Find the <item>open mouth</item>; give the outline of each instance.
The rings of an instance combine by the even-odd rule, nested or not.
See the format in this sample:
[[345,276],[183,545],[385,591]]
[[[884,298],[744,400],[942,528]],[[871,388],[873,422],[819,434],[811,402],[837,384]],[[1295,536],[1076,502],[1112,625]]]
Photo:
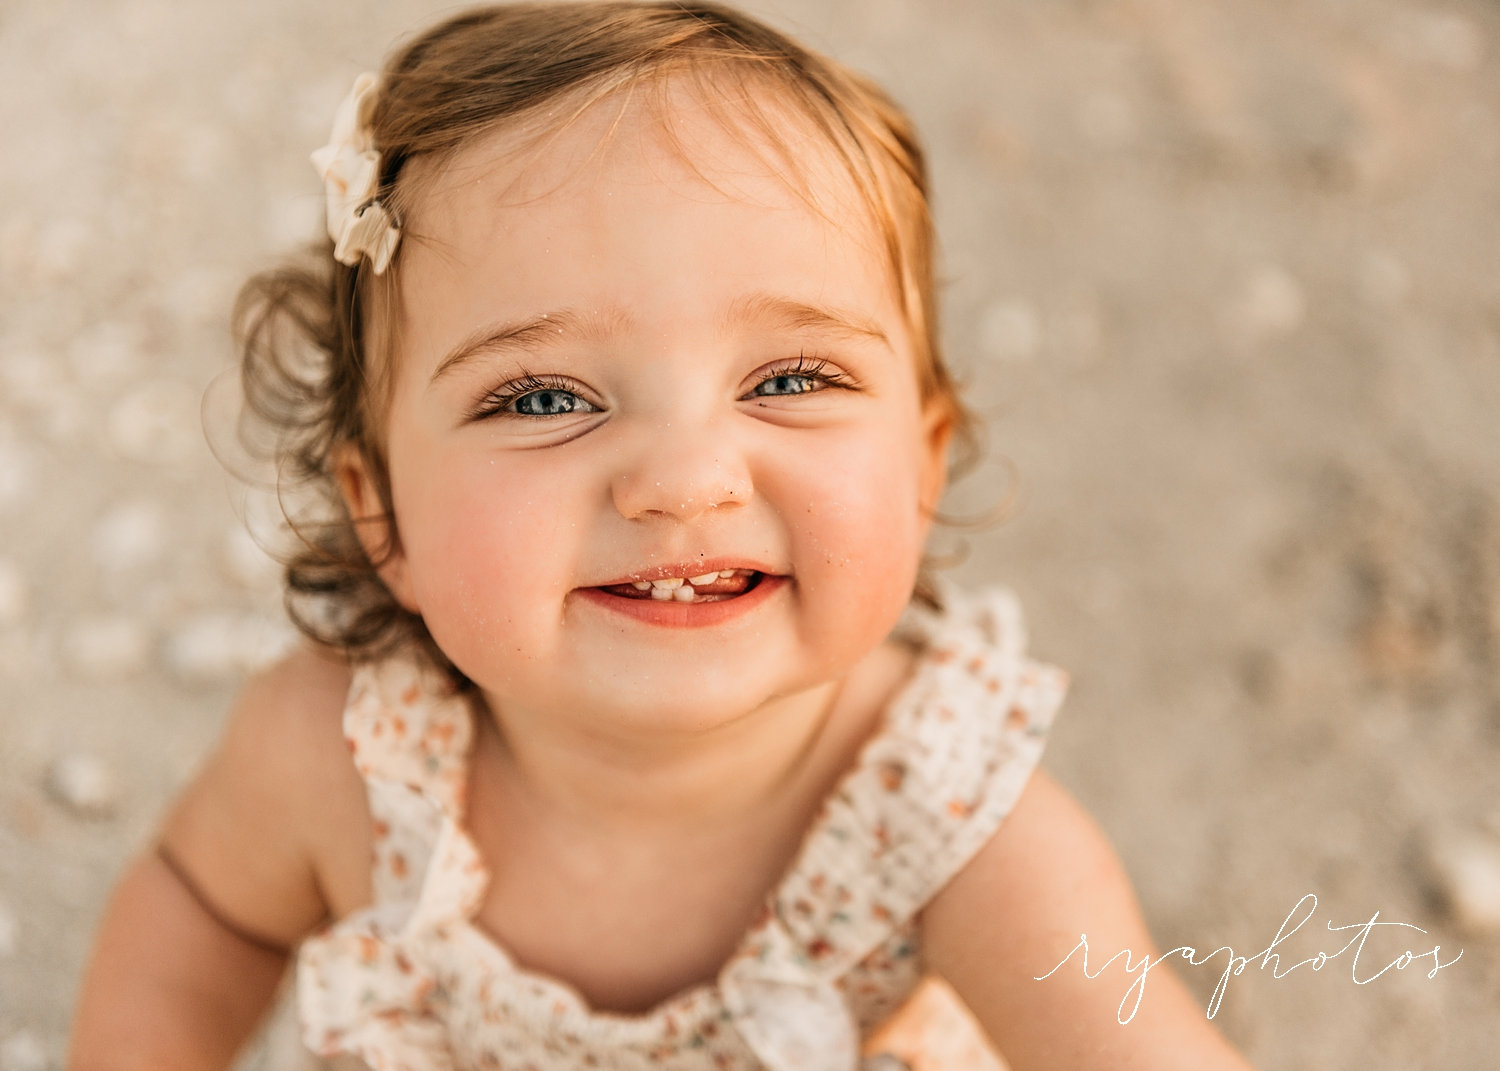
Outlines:
[[715,602],[729,600],[743,595],[756,588],[766,576],[762,572],[746,569],[727,569],[689,577],[670,577],[601,586],[598,590],[613,596],[636,600],[685,603]]

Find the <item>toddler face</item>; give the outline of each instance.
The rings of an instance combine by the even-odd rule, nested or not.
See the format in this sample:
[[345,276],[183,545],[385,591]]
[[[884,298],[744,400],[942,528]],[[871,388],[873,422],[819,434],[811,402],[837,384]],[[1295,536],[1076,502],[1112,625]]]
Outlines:
[[[944,473],[947,421],[941,407],[923,405],[913,351],[886,253],[849,180],[817,160],[832,153],[805,137],[807,190],[774,174],[771,147],[747,148],[747,130],[712,117],[689,92],[671,89],[668,135],[658,107],[607,100],[567,127],[529,136],[507,129],[473,141],[424,183],[406,225],[386,447],[398,549],[381,574],[456,666],[495,704],[537,712],[613,711],[626,724],[697,727],[837,678],[882,641],[907,603]],[[373,497],[355,476],[355,496]]]

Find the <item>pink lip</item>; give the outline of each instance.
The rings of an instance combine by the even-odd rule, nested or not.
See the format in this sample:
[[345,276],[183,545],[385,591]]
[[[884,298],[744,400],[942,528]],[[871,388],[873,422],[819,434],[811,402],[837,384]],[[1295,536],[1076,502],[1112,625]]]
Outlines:
[[705,558],[682,563],[654,566],[636,571],[622,578],[607,581],[595,586],[605,587],[677,577],[684,578],[728,570],[743,570],[757,572],[770,576],[777,575],[775,570],[765,564],[730,558]]
[[[610,594],[601,587],[579,588],[572,593],[589,604],[650,625],[668,628],[705,628],[721,625],[754,611],[791,583],[790,577],[765,574],[755,586],[743,595],[719,601],[697,601],[688,603],[672,600],[638,599]],[[644,580],[684,575],[673,570],[681,566],[642,571],[636,578]],[[713,571],[714,562],[701,562],[692,567],[702,570],[697,575]],[[744,565],[726,564],[718,568],[751,568]]]

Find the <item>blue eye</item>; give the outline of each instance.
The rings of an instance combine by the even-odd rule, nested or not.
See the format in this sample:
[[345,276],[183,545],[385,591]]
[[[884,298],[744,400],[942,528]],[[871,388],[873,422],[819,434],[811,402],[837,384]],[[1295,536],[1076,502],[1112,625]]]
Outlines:
[[820,389],[820,381],[811,376],[792,373],[779,373],[768,378],[757,385],[751,393],[758,397],[792,395],[812,392]]
[[851,383],[846,375],[823,360],[802,353],[794,362],[783,362],[766,370],[763,377],[746,396],[754,398],[787,397],[817,392],[834,387],[850,387]]
[[548,376],[537,376],[530,373],[490,391],[469,414],[469,419],[476,420],[491,417],[518,417],[528,419],[543,419],[578,414],[599,412],[600,408],[572,389],[570,381]]
[[541,417],[564,415],[569,413],[594,411],[594,407],[572,392],[554,388],[546,388],[525,393],[513,398],[510,403],[510,408],[519,415]]

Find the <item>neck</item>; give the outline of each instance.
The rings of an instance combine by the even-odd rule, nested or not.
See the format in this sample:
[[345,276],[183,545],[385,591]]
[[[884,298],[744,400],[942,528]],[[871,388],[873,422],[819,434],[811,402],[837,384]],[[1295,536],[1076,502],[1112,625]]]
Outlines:
[[494,772],[485,785],[499,787],[511,808],[546,821],[564,835],[590,838],[664,838],[719,837],[779,813],[801,812],[823,797],[875,723],[876,715],[909,668],[909,653],[880,647],[842,679],[768,701],[750,712],[716,721],[705,729],[663,729],[644,733],[629,725],[615,726],[602,719],[564,717],[508,709],[493,702],[481,746],[490,753],[476,762]]
[[751,713],[699,732],[664,732],[648,736],[529,717],[523,713],[495,709],[495,760],[510,799],[525,809],[594,835],[687,836],[695,830],[724,830],[792,795],[809,770],[835,710],[836,683],[773,701]]

